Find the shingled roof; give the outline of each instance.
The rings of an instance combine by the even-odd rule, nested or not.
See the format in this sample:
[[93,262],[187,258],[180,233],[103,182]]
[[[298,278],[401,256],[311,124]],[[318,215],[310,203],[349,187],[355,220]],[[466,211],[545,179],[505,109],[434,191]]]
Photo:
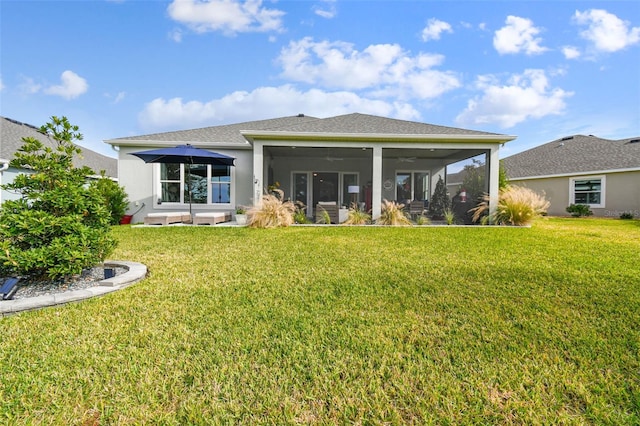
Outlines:
[[108,140],[106,142],[113,145],[118,145],[122,142],[127,141],[136,141],[188,143],[210,143],[248,145],[247,141],[240,132],[242,130],[280,130],[302,122],[319,120],[318,118],[307,116],[302,115],[279,118],[253,121],[224,125],[193,129],[150,134],[138,136],[126,137]]
[[[52,138],[40,132],[37,127],[4,117],[0,117],[0,158],[10,160],[14,158],[15,154],[24,143],[21,138],[28,137],[32,137],[37,139],[45,145],[54,148],[58,145]],[[74,166],[79,167],[87,166],[98,174],[103,169],[108,177],[117,178],[117,160],[98,153],[89,149],[78,146],[81,150],[81,153],[75,157]]]
[[312,133],[365,134],[438,135],[498,136],[504,136],[498,134],[458,128],[448,127],[357,113],[353,113],[327,118],[319,118],[303,115],[231,124],[203,128],[112,139],[105,142],[114,145],[123,145],[130,141],[200,143],[215,144],[248,145],[246,139],[242,136],[241,131],[261,131],[291,133]]
[[640,169],[640,137],[616,140],[609,140],[593,136],[575,135],[561,138],[503,159],[503,163],[510,179],[559,175],[580,174],[592,172],[600,172],[612,170]]

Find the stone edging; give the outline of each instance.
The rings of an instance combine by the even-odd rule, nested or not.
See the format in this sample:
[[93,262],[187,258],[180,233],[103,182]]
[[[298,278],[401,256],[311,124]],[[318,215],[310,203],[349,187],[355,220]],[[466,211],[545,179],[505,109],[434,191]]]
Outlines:
[[143,264],[135,262],[109,260],[104,262],[104,267],[119,267],[128,269],[125,273],[100,281],[99,285],[85,289],[66,292],[23,299],[0,301],[0,316],[6,316],[11,314],[79,301],[94,297],[99,296],[125,288],[145,278],[147,273],[147,267]]

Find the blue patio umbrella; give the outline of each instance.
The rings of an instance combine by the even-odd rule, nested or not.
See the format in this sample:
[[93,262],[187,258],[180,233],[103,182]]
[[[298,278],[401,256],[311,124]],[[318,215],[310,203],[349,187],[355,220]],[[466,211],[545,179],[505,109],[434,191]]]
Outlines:
[[[230,156],[195,147],[189,144],[172,147],[131,153],[133,155],[141,159],[146,163],[164,163],[199,164],[205,164],[229,166],[234,166],[235,158]],[[191,184],[191,169],[189,166],[188,173],[189,214],[191,214],[192,209]]]

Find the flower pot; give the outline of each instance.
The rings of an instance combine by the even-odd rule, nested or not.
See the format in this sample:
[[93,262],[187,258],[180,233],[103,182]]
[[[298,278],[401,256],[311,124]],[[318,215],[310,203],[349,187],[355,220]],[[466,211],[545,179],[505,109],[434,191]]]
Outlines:
[[131,215],[126,215],[121,218],[120,223],[121,225],[130,224],[133,216]]
[[245,214],[237,214],[235,215],[236,223],[239,225],[246,225],[247,221],[247,215]]

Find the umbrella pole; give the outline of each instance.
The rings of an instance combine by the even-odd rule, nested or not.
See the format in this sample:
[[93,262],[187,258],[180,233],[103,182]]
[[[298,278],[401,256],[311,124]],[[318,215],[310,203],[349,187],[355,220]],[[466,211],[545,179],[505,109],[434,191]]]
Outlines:
[[186,164],[189,168],[188,173],[188,187],[189,205],[190,223],[193,223],[192,208],[192,203],[191,184],[191,169],[190,164]]

